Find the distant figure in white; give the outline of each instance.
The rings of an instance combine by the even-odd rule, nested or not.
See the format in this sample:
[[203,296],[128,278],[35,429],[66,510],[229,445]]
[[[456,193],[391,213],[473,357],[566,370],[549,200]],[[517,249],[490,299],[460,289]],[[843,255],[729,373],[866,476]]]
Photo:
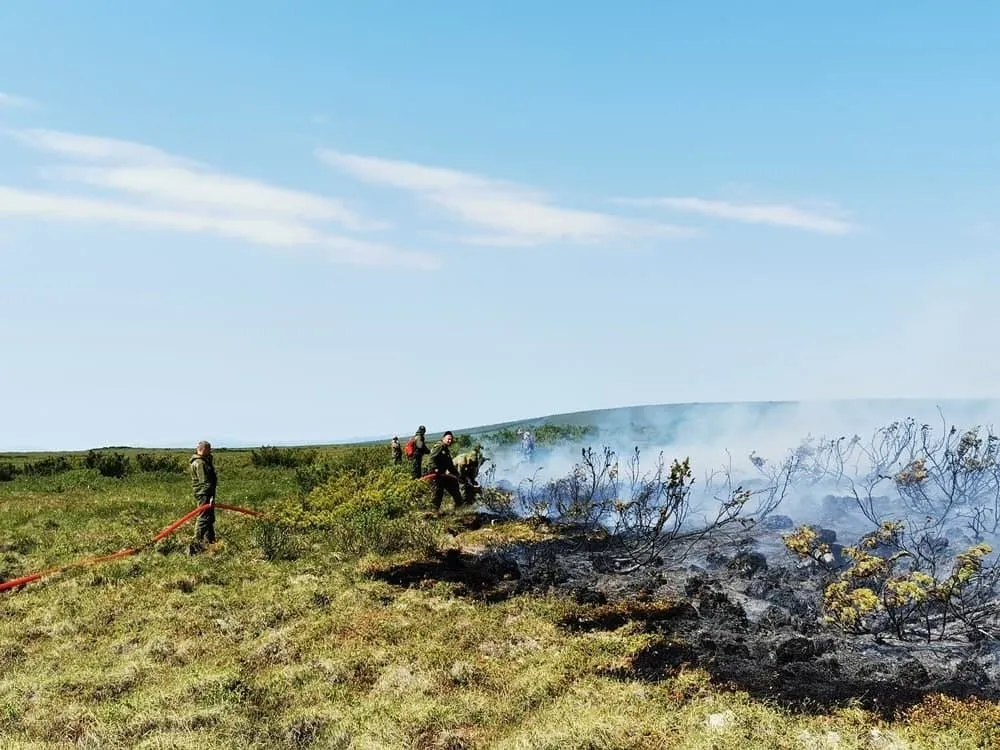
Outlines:
[[534,439],[530,431],[525,430],[522,436],[521,443],[521,451],[525,460],[531,460],[533,455],[534,447]]

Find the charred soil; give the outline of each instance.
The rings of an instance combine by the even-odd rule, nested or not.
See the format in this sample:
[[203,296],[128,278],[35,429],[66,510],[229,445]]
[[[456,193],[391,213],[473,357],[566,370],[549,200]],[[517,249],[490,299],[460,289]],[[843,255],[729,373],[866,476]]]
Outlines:
[[[763,529],[752,535],[705,537],[679,560],[666,560],[636,572],[618,573],[610,565],[607,547],[565,528],[559,537],[481,549],[454,548],[424,559],[373,572],[373,576],[400,587],[429,588],[441,581],[452,585],[453,594],[489,603],[502,601],[514,596],[565,594],[574,604],[558,624],[569,634],[625,629],[650,635],[645,646],[629,656],[625,664],[609,665],[604,674],[622,680],[660,681],[687,666],[704,668],[717,685],[738,689],[796,712],[825,713],[838,706],[857,705],[887,718],[896,717],[931,693],[1000,700],[998,650],[995,643],[901,641],[847,634],[823,621],[820,607],[823,576],[814,566],[803,566],[780,548],[780,531]],[[482,513],[454,521],[452,531],[457,534],[504,521]]]

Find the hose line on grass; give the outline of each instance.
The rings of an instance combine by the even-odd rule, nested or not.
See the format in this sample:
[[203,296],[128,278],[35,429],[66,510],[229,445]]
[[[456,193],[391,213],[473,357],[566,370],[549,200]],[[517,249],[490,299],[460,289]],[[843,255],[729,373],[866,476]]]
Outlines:
[[214,503],[214,506],[201,505],[186,514],[166,527],[145,544],[134,548],[123,549],[113,553],[95,557],[83,558],[67,565],[48,569],[40,572],[6,581],[0,582],[0,592],[15,589],[19,590],[23,586],[49,576],[72,568],[83,567],[130,556],[150,547],[169,536],[191,519],[212,507],[252,516],[260,517],[265,514],[255,510],[223,503]]

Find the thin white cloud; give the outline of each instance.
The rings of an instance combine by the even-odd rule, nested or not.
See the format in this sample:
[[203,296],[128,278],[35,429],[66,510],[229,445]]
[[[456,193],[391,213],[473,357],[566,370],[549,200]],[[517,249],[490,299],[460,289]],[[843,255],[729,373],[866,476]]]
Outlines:
[[327,250],[331,259],[371,265],[399,264],[422,268],[436,267],[436,260],[425,254],[400,251],[386,245],[327,235],[303,224],[266,217],[240,216],[236,217],[216,216],[130,205],[113,201],[33,191],[0,186],[0,216],[60,221],[110,223],[139,227],[195,233],[204,233],[248,241],[255,244],[277,247],[309,246]]
[[203,205],[224,210],[262,212],[305,219],[330,220],[357,231],[386,228],[385,223],[366,220],[341,202],[327,197],[270,185],[259,181],[219,173],[202,164],[139,143],[47,130],[14,131],[14,137],[33,148],[89,161],[110,162],[112,166],[59,168],[45,172],[51,177],[94,185],[144,197],[194,205]]
[[473,238],[477,244],[528,246],[557,241],[587,244],[642,237],[687,237],[697,234],[696,230],[662,223],[636,220],[612,214],[566,208],[553,204],[547,194],[515,184],[450,169],[427,166],[411,162],[344,153],[328,149],[319,149],[317,157],[331,167],[369,184],[392,187],[413,193],[457,220],[491,233]]
[[381,265],[392,264],[426,268],[436,267],[436,261],[427,254],[400,250],[387,245],[335,235],[311,224],[315,222],[334,222],[354,232],[384,228],[384,223],[372,221],[332,198],[219,172],[202,164],[141,143],[57,131],[35,129],[9,133],[24,145],[47,153],[91,163],[87,166],[65,164],[40,170],[44,176],[116,193],[115,197],[37,192],[11,186],[0,186],[0,215],[43,220],[98,222],[222,236],[273,247],[310,247],[320,249],[329,257],[344,262]]
[[132,166],[104,168],[68,168],[49,170],[46,174],[57,178],[120,191],[125,193],[182,204],[210,207],[230,211],[248,211],[305,219],[333,221],[355,231],[386,228],[385,223],[368,221],[339,201],[310,193],[274,186],[258,181],[207,171],[195,170],[178,166]]
[[12,108],[31,109],[37,106],[36,102],[25,97],[16,96],[5,92],[0,92],[0,108]]
[[35,149],[84,160],[125,164],[164,165],[186,165],[198,166],[197,162],[175,156],[157,148],[130,141],[43,129],[9,130],[9,135],[26,145]]
[[657,207],[675,211],[746,223],[768,225],[805,230],[824,234],[841,235],[853,232],[857,228],[842,216],[805,209],[786,204],[738,203],[692,197],[664,197],[660,198],[622,199],[618,202],[639,206]]

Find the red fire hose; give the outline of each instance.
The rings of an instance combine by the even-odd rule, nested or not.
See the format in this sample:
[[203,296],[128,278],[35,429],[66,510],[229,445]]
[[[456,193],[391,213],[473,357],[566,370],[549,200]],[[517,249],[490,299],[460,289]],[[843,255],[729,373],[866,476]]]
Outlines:
[[[428,481],[432,480],[439,475],[433,472],[432,472],[420,477],[421,481]],[[447,480],[457,482],[460,480],[457,476],[449,474],[441,474],[440,477]]]
[[[213,506],[205,505],[200,505],[169,525],[160,532],[144,545],[134,548],[123,549],[111,554],[96,557],[84,558],[64,566],[52,568],[33,574],[6,581],[0,583],[0,592],[19,588],[42,578],[71,568],[82,567],[134,555],[172,534],[186,522]],[[216,502],[213,507],[252,516],[264,516],[261,512],[246,508]]]

